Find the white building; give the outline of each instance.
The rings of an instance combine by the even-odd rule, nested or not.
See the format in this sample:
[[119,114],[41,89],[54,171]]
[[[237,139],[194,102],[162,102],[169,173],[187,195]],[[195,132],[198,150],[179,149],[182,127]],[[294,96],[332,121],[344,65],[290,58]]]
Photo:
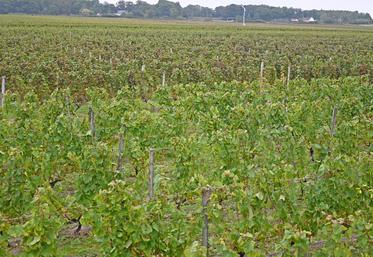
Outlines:
[[317,21],[312,17],[308,18],[304,18],[303,22],[306,23],[316,23]]
[[126,13],[126,10],[118,10],[117,13],[114,14],[117,16],[122,16],[122,14]]

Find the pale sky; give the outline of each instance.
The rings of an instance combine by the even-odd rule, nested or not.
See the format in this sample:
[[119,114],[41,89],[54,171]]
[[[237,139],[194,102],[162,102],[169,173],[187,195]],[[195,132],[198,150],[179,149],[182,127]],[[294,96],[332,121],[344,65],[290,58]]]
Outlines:
[[[373,15],[373,0],[180,0],[175,2],[179,2],[183,6],[190,4],[197,4],[208,7],[214,7],[223,5],[223,6],[231,4],[265,4],[273,6],[282,6],[298,8],[307,9],[305,10],[312,9],[337,10],[347,10],[358,11],[366,13]],[[146,0],[146,2],[153,4],[157,3],[159,0]],[[105,1],[111,3],[115,3],[119,0],[107,0]],[[104,0],[100,1],[104,3]],[[136,3],[136,0],[132,1]]]

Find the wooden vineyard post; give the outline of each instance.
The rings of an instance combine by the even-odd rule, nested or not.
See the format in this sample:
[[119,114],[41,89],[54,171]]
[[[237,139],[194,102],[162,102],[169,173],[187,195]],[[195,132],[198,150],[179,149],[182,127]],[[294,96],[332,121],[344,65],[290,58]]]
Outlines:
[[260,68],[260,79],[263,80],[264,72],[264,63],[262,60]]
[[6,87],[6,78],[4,75],[2,78],[1,92],[0,99],[0,107],[3,108],[5,103],[5,99]]
[[264,78],[264,61],[261,62],[260,71],[260,84],[261,88],[263,86]]
[[148,190],[148,194],[149,200],[152,200],[154,196],[154,156],[155,150],[152,148],[150,148],[149,155],[149,175]]
[[287,87],[289,85],[291,76],[291,65],[290,63],[288,67],[287,82]]
[[72,130],[72,123],[73,125],[71,114],[71,109],[70,111],[71,107],[70,104],[70,100],[68,96],[65,97],[65,102],[67,109],[67,114],[70,122],[69,122]]
[[93,110],[92,107],[89,107],[89,113],[90,129],[92,138],[94,138],[96,135],[95,120],[95,115]]
[[162,79],[162,87],[164,87],[166,82],[165,83],[166,78],[166,74],[167,73],[163,72]]
[[119,172],[123,170],[123,157],[124,143],[124,139],[122,134],[120,134],[119,142],[118,153],[118,159],[117,168],[117,172]]
[[336,127],[337,123],[336,125],[337,119],[337,114],[338,110],[337,107],[334,107],[333,110],[331,122],[331,132],[330,130],[331,136],[335,136],[336,132]]
[[204,188],[202,191],[202,205],[203,221],[202,240],[202,246],[206,247],[206,257],[210,256],[209,255],[209,239],[208,220],[207,207],[211,193],[211,189],[209,188]]

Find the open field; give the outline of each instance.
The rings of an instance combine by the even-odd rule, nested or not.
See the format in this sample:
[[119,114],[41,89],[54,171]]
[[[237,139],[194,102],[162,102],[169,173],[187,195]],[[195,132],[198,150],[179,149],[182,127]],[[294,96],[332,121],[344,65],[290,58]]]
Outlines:
[[[0,16],[1,67],[0,74],[8,75],[11,89],[19,92],[38,87],[37,93],[47,95],[57,87],[62,88],[68,87],[75,93],[83,93],[87,87],[105,87],[115,92],[124,85],[139,88],[140,84],[150,90],[161,83],[163,72],[166,76],[168,84],[205,82],[210,83],[235,80],[252,82],[258,78],[261,62],[264,61],[265,69],[264,75],[269,83],[287,76],[288,64],[292,65],[291,78],[303,78],[309,81],[313,78],[336,78],[369,74],[372,69],[373,30],[359,27],[313,27],[258,24],[245,27],[229,24],[202,23],[154,21],[146,21],[114,19],[48,17]],[[144,64],[146,74],[140,70]]]
[[3,105],[0,109],[0,256],[313,256],[372,256],[373,250],[373,29],[369,27],[341,27],[257,24],[246,25],[195,22],[84,18],[72,17],[44,17],[0,15],[0,71],[6,91],[1,97]]

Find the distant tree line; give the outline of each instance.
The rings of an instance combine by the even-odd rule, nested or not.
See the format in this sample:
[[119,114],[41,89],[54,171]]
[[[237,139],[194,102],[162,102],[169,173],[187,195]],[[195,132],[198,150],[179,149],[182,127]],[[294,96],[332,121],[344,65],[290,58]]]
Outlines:
[[[144,1],[130,2],[132,1],[119,1],[116,5],[107,3],[100,3],[99,0],[0,0],[0,13],[4,14],[9,13],[42,14],[55,15],[74,15],[95,16],[98,14],[104,16],[113,16],[118,15],[129,18],[161,18],[184,19],[202,18],[207,19],[218,19],[242,21],[242,7],[239,5],[220,6],[214,9],[209,8],[196,5],[189,5],[184,8],[178,3],[172,2],[165,0],[160,0],[156,5],[151,5]],[[320,23],[327,24],[368,24],[373,22],[371,16],[367,13],[363,13],[348,11],[303,10],[294,8],[281,7],[273,7],[265,5],[246,5],[246,19],[249,21],[289,21],[293,19],[301,19],[313,17]]]
[[0,0],[0,13],[17,13],[34,14],[57,15],[80,15],[82,11],[87,10],[91,11],[92,16],[97,11],[103,12],[107,13],[116,12],[116,5],[102,4],[97,0]]

